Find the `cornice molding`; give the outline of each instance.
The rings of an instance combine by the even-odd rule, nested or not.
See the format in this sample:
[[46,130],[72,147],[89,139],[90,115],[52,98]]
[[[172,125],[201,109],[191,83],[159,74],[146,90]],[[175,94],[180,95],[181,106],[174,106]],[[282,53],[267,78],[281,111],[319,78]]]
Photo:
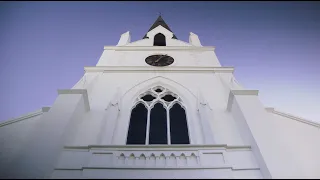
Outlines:
[[303,118],[299,117],[286,113],[276,110],[275,109],[271,107],[266,107],[268,108],[265,108],[268,112],[279,115],[284,117],[289,118],[293,120],[295,120],[309,125],[316,126],[314,127],[320,128],[320,123],[315,122],[313,121],[307,120]]
[[98,149],[122,149],[122,148],[127,150],[132,149],[146,149],[150,150],[155,149],[160,150],[161,148],[164,149],[168,150],[169,149],[181,149],[181,148],[185,149],[189,149],[196,148],[198,151],[199,147],[201,149],[215,148],[216,149],[225,149],[229,150],[236,149],[246,149],[250,150],[251,148],[251,146],[245,146],[241,145],[237,146],[229,146],[225,144],[216,144],[212,145],[202,144],[200,145],[99,145],[79,146],[66,146],[63,148],[68,149],[77,149],[81,150]]
[[259,91],[257,90],[230,90],[230,91],[227,104],[227,111],[231,111],[232,106],[234,98],[234,96],[239,95],[249,95],[258,96]]
[[90,111],[90,106],[88,97],[87,90],[85,89],[59,89],[57,90],[59,95],[62,94],[82,94],[84,99],[85,107],[86,111]]
[[256,95],[257,96],[259,92],[259,90],[231,90],[232,94],[235,95]]
[[201,47],[193,46],[104,46],[104,50],[108,50],[125,51],[178,51],[176,50],[183,51],[214,51],[216,47],[212,46]]
[[162,67],[142,66],[95,66],[91,67],[84,67],[84,71],[87,72],[156,72],[154,71],[163,72],[197,72],[201,73],[205,72],[224,73],[233,73],[235,68],[231,67],[194,67],[196,66],[182,67],[181,66],[177,67],[172,66],[166,67]]
[[42,107],[42,108],[34,112],[29,113],[16,118],[10,119],[4,122],[0,123],[0,127],[1,127],[11,124],[27,119],[40,115],[41,115],[45,112],[48,112],[50,108],[51,107]]

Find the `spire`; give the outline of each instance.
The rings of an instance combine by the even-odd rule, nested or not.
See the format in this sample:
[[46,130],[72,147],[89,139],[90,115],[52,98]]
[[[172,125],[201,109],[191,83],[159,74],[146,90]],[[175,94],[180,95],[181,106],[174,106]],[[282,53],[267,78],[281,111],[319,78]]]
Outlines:
[[[161,16],[161,12],[159,16],[157,19],[154,23],[150,28],[148,31],[149,32],[155,28],[160,25],[168,30],[173,33],[167,24],[165,22],[162,18]],[[177,37],[173,34],[173,39],[177,39]],[[147,38],[147,32],[144,37],[143,38],[143,39]]]

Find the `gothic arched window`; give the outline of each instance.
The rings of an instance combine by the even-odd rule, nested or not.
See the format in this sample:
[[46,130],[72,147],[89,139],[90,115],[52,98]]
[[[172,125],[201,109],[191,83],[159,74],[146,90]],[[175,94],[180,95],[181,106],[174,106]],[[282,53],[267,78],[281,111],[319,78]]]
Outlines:
[[127,144],[190,144],[189,135],[186,112],[180,97],[173,93],[167,89],[160,86],[157,86],[140,95],[137,99],[136,105],[131,112],[130,121],[127,139]]
[[160,33],[159,33],[155,35],[154,38],[154,46],[166,46],[166,39],[164,35]]
[[131,113],[130,122],[127,139],[127,143],[134,144],[145,144],[146,130],[147,118],[147,114],[148,110],[147,109],[142,103],[138,103],[133,109]]

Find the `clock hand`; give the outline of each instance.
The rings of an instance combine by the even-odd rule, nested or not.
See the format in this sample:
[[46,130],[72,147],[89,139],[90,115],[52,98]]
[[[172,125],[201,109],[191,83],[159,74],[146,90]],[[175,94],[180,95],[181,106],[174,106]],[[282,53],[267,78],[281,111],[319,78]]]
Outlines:
[[157,62],[164,57],[168,55],[162,55],[160,58],[155,61],[156,62]]

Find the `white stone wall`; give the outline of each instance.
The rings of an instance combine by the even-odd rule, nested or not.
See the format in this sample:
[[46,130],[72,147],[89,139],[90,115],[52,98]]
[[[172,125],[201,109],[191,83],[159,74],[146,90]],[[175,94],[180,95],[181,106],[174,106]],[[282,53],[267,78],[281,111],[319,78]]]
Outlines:
[[0,124],[0,179],[4,173],[4,172],[9,171],[8,166],[9,163],[19,155],[19,153],[23,152],[26,144],[27,144],[28,140],[33,133],[37,123],[38,123],[42,116],[42,112],[40,111],[37,113],[33,113],[27,118],[21,118],[14,121],[16,122],[9,123],[5,123],[5,122]]
[[[273,161],[273,165],[272,169],[274,172],[275,177],[283,178],[284,177],[316,178],[320,177],[320,134],[320,124],[314,125],[309,124],[280,115],[270,112],[269,124],[272,124],[272,134],[268,134],[272,137],[274,137],[276,150],[272,153],[277,157],[281,157],[281,160]],[[272,150],[270,147],[270,151]]]
[[221,66],[216,56],[214,51],[205,50],[206,51],[182,49],[181,50],[177,49],[169,50],[171,51],[165,50],[147,50],[149,49],[141,50],[109,50],[104,50],[100,59],[96,66],[150,66],[144,61],[148,56],[156,54],[166,54],[174,58],[174,62],[169,66],[187,66],[192,67],[196,66],[205,67],[219,67]]
[[[224,91],[220,76],[213,73],[182,73],[172,72],[166,73],[150,72],[142,73],[138,72],[112,73],[104,73],[100,74],[96,71],[96,78],[94,78],[95,85],[88,91],[91,110],[84,116],[84,120],[80,126],[79,133],[72,145],[83,145],[94,144],[98,142],[100,126],[106,121],[105,128],[109,128],[109,131],[115,130],[115,134],[113,139],[106,140],[102,140],[104,145],[117,144],[125,144],[127,130],[129,123],[131,110],[136,98],[150,88],[154,86],[160,85],[169,89],[181,97],[183,102],[188,110],[187,117],[192,144],[205,144],[198,109],[198,94],[200,89],[212,110],[209,111],[208,118],[211,130],[215,137],[216,143],[220,143],[234,145],[244,145],[232,116],[225,111],[227,104],[227,93]],[[120,110],[118,119],[107,119],[111,116],[107,114],[106,110],[110,102],[114,97],[119,89],[121,90],[121,97],[119,105]],[[108,135],[102,138],[110,138]],[[110,127],[111,124],[115,127]],[[117,81],[114,80],[116,76]]]

